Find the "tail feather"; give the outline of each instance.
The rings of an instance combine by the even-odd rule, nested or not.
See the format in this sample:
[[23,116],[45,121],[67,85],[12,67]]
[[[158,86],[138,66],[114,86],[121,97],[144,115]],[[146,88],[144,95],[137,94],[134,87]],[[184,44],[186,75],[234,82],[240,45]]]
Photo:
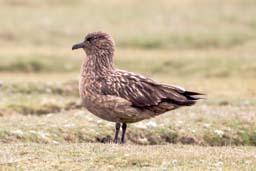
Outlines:
[[182,94],[186,95],[190,95],[188,96],[195,95],[204,95],[206,94],[195,92],[190,91],[186,91]]
[[176,101],[176,104],[184,106],[189,106],[194,105],[197,101],[198,100],[203,99],[203,97],[197,97],[199,96],[206,95],[201,93],[189,91],[186,91],[182,93],[181,94],[186,97],[186,100],[178,101]]
[[200,96],[206,95],[201,93],[189,91],[185,91],[185,92],[181,94],[183,95],[189,100],[196,100],[203,99],[203,97],[197,97]]
[[193,105],[198,101],[194,100],[186,100],[184,101],[175,101],[174,103],[178,105],[179,106],[189,106]]
[[166,86],[162,86],[161,88],[164,99],[163,97],[162,101],[164,101],[169,102],[178,106],[190,106],[195,104],[198,100],[203,99],[204,99],[203,95],[205,95],[206,94],[190,91],[185,91],[185,89],[183,89],[175,87]]

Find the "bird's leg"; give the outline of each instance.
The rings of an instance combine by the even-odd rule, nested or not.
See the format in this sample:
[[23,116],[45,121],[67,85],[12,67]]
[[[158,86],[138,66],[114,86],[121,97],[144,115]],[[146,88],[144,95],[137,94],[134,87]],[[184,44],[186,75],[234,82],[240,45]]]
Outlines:
[[120,128],[120,123],[116,123],[116,130],[115,132],[114,143],[116,143],[117,145],[118,141],[118,136]]
[[122,125],[122,131],[121,142],[123,145],[125,136],[126,131],[127,125],[128,124],[124,123]]

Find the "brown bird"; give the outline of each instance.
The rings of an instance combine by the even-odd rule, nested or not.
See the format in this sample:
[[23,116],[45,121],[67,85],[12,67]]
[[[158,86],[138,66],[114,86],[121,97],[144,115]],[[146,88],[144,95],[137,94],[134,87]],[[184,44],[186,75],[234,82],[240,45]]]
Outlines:
[[116,130],[114,139],[114,143],[118,143],[118,135],[122,122],[122,130],[121,143],[124,143],[124,139],[127,125],[127,123],[133,123],[159,115],[171,110],[184,106],[189,106],[195,104],[198,99],[201,99],[196,95],[203,95],[200,93],[189,91],[177,86],[162,84],[140,75],[130,72],[120,70],[114,67],[113,60],[114,52],[115,48],[113,39],[109,34],[102,32],[94,32],[88,34],[85,38],[83,42],[76,44],[72,47],[72,50],[82,48],[86,54],[81,67],[81,75],[79,83],[79,90],[83,106],[87,108],[93,114],[103,119],[116,123]]

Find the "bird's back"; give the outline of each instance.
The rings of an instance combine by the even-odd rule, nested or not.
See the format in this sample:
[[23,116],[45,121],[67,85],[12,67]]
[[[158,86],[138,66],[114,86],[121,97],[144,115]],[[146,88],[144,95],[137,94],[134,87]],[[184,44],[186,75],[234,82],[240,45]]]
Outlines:
[[120,70],[117,70],[110,75],[99,81],[101,86],[101,95],[109,95],[123,98],[132,103],[132,107],[149,110],[154,112],[156,116],[157,115],[176,108],[184,106],[189,106],[195,104],[199,98],[194,96],[201,95],[200,93],[195,92],[187,91],[180,87],[158,83],[141,75],[136,74]]

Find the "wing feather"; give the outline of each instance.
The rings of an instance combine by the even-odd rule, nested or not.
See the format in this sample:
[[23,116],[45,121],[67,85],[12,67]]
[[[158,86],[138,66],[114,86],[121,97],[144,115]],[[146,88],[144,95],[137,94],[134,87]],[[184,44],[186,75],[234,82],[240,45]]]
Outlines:
[[111,84],[106,84],[106,82],[102,82],[102,93],[106,95],[111,95],[121,97],[127,100],[131,101],[132,104],[137,107],[143,107],[156,106],[163,102],[168,102],[173,104],[182,105],[193,105],[198,98],[192,96],[195,95],[200,95],[200,93],[186,91],[182,88],[174,86],[162,84],[159,84],[149,79],[142,76],[131,73],[123,72],[120,71],[115,77],[111,76]]

